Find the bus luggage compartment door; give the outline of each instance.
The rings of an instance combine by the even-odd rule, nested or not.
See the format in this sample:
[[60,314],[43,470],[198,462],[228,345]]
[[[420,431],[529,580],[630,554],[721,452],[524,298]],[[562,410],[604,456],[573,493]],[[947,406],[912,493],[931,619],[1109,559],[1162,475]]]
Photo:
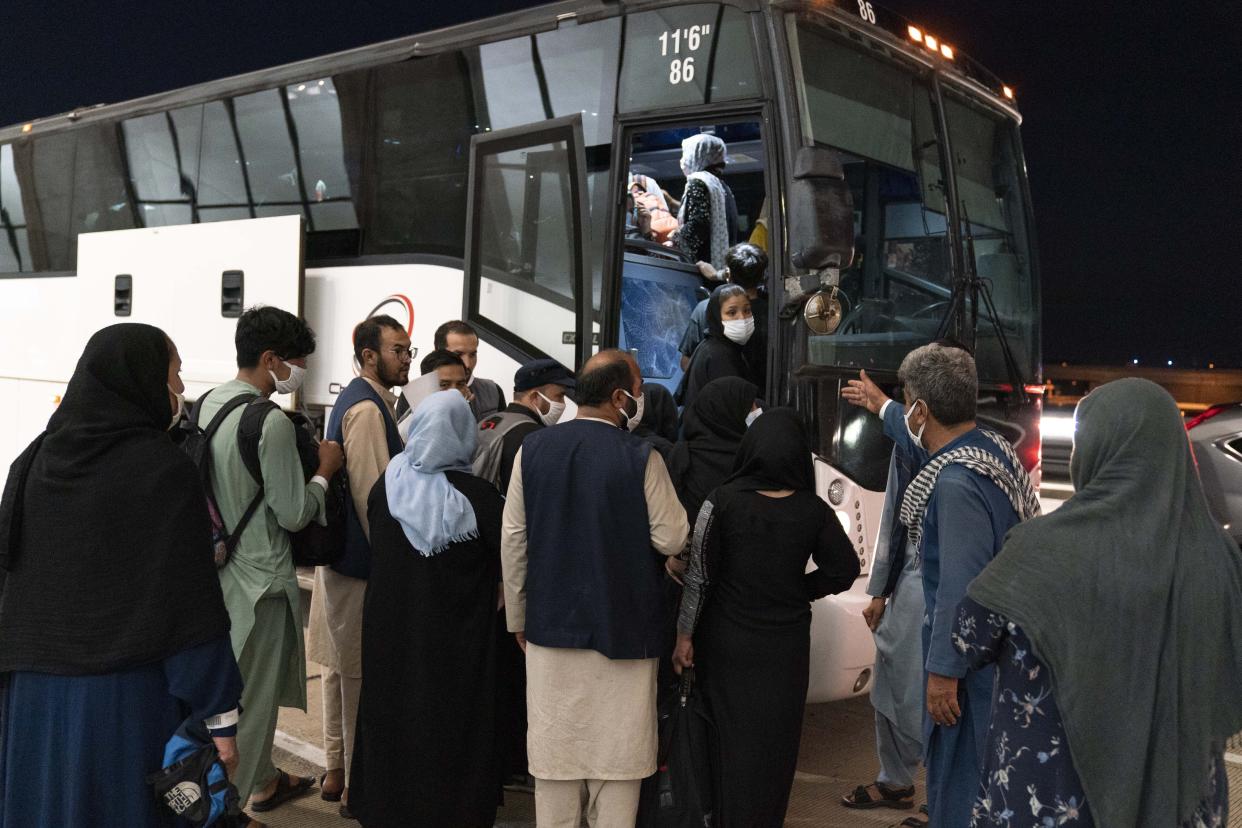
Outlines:
[[[182,376],[187,386],[186,397],[193,399],[236,374],[234,338],[238,315],[248,306],[270,305],[301,315],[303,283],[303,224],[300,216],[277,217],[81,234],[79,239],[77,280],[79,320],[75,356],[93,332],[116,322],[142,322],[160,327],[175,341],[183,362]],[[281,406],[291,407],[288,397],[273,396]]]

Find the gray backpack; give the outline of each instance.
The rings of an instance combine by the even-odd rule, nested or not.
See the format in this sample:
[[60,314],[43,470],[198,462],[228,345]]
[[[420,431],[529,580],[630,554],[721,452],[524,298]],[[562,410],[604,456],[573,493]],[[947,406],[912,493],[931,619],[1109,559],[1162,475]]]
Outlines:
[[499,489],[501,488],[500,471],[505,436],[515,427],[524,423],[532,422],[529,416],[508,412],[502,412],[489,416],[480,422],[476,451],[473,463],[473,475],[490,482]]

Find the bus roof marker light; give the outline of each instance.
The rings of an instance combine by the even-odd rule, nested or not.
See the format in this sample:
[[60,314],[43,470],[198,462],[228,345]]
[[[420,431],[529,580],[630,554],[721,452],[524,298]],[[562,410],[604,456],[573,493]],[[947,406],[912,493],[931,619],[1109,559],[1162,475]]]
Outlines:
[[26,123],[21,127],[21,131],[23,134],[30,133],[33,128],[33,123]]
[[923,41],[924,36],[922,31],[917,27],[913,25],[908,25],[908,35],[913,42],[920,43]]
[[938,51],[939,45],[938,39],[929,34],[926,34],[923,41],[926,47],[933,52]]
[[943,57],[949,60],[954,60],[955,56],[954,50],[950,45],[942,43],[940,46],[940,51]]
[[1012,87],[1005,85],[1002,87],[1002,91],[1005,98],[1012,100],[1015,98],[1015,93]]

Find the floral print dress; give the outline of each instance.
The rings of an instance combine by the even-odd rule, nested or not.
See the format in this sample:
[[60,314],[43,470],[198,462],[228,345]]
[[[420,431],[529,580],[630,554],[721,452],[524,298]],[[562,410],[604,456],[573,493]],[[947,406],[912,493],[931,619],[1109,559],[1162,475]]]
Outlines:
[[[968,597],[961,604],[953,635],[954,646],[966,656],[973,670],[995,663],[997,667],[992,713],[979,792],[972,809],[971,828],[1054,828],[1058,826],[1093,828],[1095,823],[1080,780],[1074,768],[1061,717],[1053,692],[1049,671],[1033,653],[1031,643],[1021,628],[1000,614],[987,609]],[[1228,793],[1222,755],[1214,758],[1215,771],[1207,800],[1181,828],[1222,828],[1226,822]]]

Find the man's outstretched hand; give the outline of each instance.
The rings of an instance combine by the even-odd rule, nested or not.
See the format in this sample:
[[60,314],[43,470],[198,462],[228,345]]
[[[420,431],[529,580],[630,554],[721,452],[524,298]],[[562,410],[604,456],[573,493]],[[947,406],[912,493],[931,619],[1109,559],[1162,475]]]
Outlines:
[[842,390],[842,396],[849,402],[854,405],[865,408],[873,414],[879,414],[881,407],[889,398],[867,375],[865,370],[861,370],[858,380],[849,380],[846,386]]

